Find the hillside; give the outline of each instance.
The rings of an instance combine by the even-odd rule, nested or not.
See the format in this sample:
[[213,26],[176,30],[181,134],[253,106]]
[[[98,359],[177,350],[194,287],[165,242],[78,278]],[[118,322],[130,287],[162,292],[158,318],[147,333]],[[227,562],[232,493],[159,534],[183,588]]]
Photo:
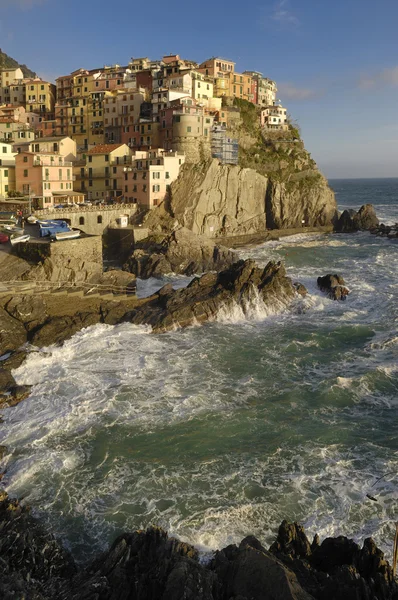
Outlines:
[[16,60],[9,56],[0,49],[0,70],[10,68],[10,69],[20,67],[22,70],[25,78],[32,78],[36,77],[36,73],[31,70],[24,64],[19,64]]

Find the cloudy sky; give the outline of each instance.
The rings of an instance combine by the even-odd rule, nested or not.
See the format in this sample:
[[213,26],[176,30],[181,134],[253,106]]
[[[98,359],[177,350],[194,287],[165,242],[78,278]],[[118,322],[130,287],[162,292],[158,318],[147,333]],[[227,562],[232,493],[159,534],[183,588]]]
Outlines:
[[178,53],[183,57],[201,61],[213,55],[219,55],[236,61],[236,70],[257,70],[278,82],[278,95],[300,127],[308,149],[328,177],[398,177],[398,117],[397,110],[398,88],[398,0],[289,0],[211,2],[207,0],[181,3],[174,0],[145,2],[119,0],[114,3],[102,0],[0,0],[0,47],[10,55],[51,81],[80,67],[94,68],[109,64],[126,64],[132,56],[160,57],[164,54]]

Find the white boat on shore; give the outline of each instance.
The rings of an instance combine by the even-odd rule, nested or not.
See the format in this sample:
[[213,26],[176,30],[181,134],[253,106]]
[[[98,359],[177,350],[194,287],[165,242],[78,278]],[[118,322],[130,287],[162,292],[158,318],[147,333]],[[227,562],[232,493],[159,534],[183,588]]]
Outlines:
[[29,241],[30,239],[30,235],[26,234],[24,235],[20,235],[14,234],[10,236],[10,241],[11,245],[15,245],[19,243],[25,243]]
[[51,236],[52,239],[58,241],[66,240],[75,239],[79,237],[81,232],[78,230],[73,230],[73,229],[68,231],[62,232],[58,232]]

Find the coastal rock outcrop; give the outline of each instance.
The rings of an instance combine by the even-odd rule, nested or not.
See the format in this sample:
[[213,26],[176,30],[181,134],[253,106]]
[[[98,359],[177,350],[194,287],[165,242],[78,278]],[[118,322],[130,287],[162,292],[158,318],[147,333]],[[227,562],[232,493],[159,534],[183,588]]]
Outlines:
[[232,265],[229,269],[216,273],[208,273],[192,280],[186,288],[174,290],[170,284],[166,285],[145,304],[127,314],[125,319],[136,324],[150,324],[154,332],[161,332],[214,319],[219,313],[221,309],[230,310],[235,306],[239,306],[244,313],[248,313],[253,304],[262,303],[269,309],[277,311],[286,308],[296,295],[296,290],[291,281],[286,275],[285,269],[282,263],[269,262],[264,269],[258,267],[253,260],[240,260]]
[[125,270],[130,272],[141,278],[155,277],[170,273],[189,275],[208,271],[221,270],[231,265],[237,258],[236,254],[224,247],[215,244],[203,236],[197,235],[185,228],[178,228],[169,234],[153,234],[136,244],[136,248],[124,266]]
[[344,210],[338,219],[335,225],[335,231],[339,233],[350,233],[362,230],[371,230],[376,228],[380,225],[374,208],[372,204],[365,204],[357,211],[352,209]]
[[345,282],[342,276],[337,274],[328,274],[322,277],[318,277],[317,284],[321,291],[326,292],[329,298],[336,300],[345,300],[348,294],[350,293],[348,289],[345,285]]
[[246,537],[238,546],[234,544],[216,552],[213,559],[207,563],[200,562],[197,548],[169,536],[164,530],[156,527],[125,533],[119,536],[107,551],[83,568],[78,568],[70,555],[62,546],[30,513],[29,509],[0,490],[0,596],[6,600],[14,598],[34,598],[40,600],[116,600],[122,598],[133,598],[139,600],[262,600],[369,600],[374,598],[385,600],[396,600],[398,591],[392,568],[370,538],[365,541],[362,549],[353,541],[345,537],[332,538],[310,545],[303,528],[296,523],[282,522],[275,542],[268,551],[254,536]]
[[260,173],[255,169],[221,164],[217,159],[195,165],[189,164],[183,165],[179,178],[172,184],[170,197],[167,202],[150,212],[144,224],[154,231],[161,229],[168,231],[175,222],[195,233],[212,238],[254,234],[271,229],[330,225],[336,216],[337,212],[335,198],[324,177],[316,170],[288,174],[279,180]]

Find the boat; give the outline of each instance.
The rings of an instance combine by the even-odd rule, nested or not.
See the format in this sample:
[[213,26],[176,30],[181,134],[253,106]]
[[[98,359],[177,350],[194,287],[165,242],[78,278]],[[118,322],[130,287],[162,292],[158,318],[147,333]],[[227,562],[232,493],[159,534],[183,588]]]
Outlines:
[[29,215],[26,219],[26,220],[29,224],[33,224],[37,223],[38,219],[33,215]]
[[21,234],[20,235],[24,233],[24,229],[20,227],[16,226],[8,225],[6,225],[2,227],[2,229],[9,233],[17,234]]
[[71,230],[62,232],[58,232],[54,233],[51,237],[53,240],[60,241],[64,240],[75,239],[79,237],[81,232],[79,230],[75,230]]
[[11,245],[15,245],[18,243],[25,243],[29,241],[30,239],[30,235],[26,234],[24,235],[20,235],[14,234],[10,236],[10,239]]

